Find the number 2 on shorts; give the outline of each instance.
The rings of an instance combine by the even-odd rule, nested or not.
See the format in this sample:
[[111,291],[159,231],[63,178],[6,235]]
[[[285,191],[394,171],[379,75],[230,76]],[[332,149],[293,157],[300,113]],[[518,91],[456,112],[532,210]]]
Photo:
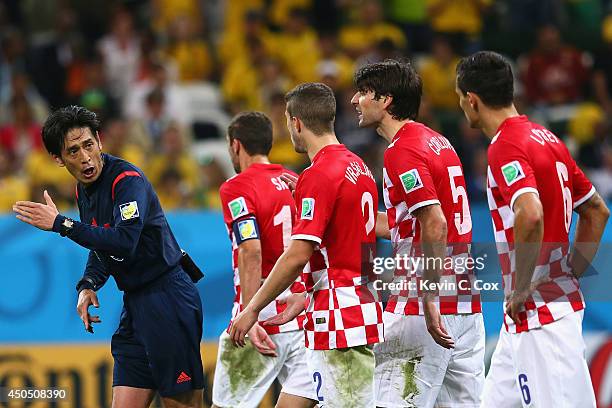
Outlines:
[[314,372],[313,377],[313,381],[315,382],[316,386],[316,390],[317,398],[320,402],[324,401],[324,397],[323,396],[319,394],[322,386],[322,377],[320,373],[321,372]]

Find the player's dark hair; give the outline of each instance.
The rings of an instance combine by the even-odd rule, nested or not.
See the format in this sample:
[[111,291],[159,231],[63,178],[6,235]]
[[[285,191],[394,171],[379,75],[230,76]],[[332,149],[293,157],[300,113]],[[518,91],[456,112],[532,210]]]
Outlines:
[[249,155],[254,155],[259,154],[264,155],[268,155],[272,147],[273,133],[271,120],[262,112],[249,111],[239,113],[233,118],[228,127],[228,136],[231,143],[234,139],[239,140]]
[[46,150],[50,153],[57,156],[61,156],[61,152],[64,146],[65,138],[69,131],[76,128],[88,128],[96,139],[98,139],[98,131],[100,127],[100,123],[95,113],[81,106],[71,105],[57,110],[50,114],[43,126],[42,131],[42,137]]
[[391,103],[387,109],[392,118],[396,120],[402,120],[409,119],[414,120],[417,118],[420,106],[422,94],[422,80],[414,68],[409,62],[388,59],[382,62],[368,64],[358,69],[354,76],[354,83],[358,91],[363,92],[373,91],[377,100],[382,97],[389,96],[393,98]]
[[301,120],[308,129],[317,135],[333,132],[336,110],[336,100],[332,89],[327,85],[320,83],[305,83],[297,86],[290,91],[285,96],[285,100],[287,104],[287,111],[291,117],[295,117]]
[[513,101],[514,89],[513,84],[514,80],[510,63],[500,54],[490,51],[480,51],[462,59],[457,66],[457,85],[460,91],[464,94],[471,92],[479,96],[483,103],[489,107],[498,109],[510,106]]

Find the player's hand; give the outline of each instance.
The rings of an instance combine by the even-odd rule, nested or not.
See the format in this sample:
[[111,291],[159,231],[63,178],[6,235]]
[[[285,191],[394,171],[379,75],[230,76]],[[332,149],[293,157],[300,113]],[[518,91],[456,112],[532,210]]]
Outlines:
[[247,306],[233,321],[231,325],[229,334],[230,338],[235,346],[244,347],[246,343],[245,342],[245,337],[246,335],[257,321],[258,313],[257,313]]
[[256,322],[248,332],[248,336],[257,351],[266,356],[277,357],[276,348],[275,344],[265,330]]
[[532,291],[516,291],[511,293],[509,297],[506,301],[506,313],[514,322],[517,325],[521,324],[522,321],[519,314],[522,311],[524,311],[524,305],[531,292]]
[[424,315],[426,322],[426,326],[428,331],[436,343],[445,348],[448,349],[454,348],[454,342],[451,336],[447,332],[442,322],[440,314],[435,303],[434,303],[432,295],[425,294],[423,300],[423,305]]
[[44,192],[45,204],[28,201],[18,201],[13,206],[13,211],[17,213],[16,218],[23,222],[30,224],[42,230],[51,230],[54,222],[59,212],[46,189]]
[[269,318],[262,323],[265,325],[281,325],[286,323],[292,320],[301,313],[305,308],[305,292],[303,293],[293,293],[283,299],[279,300],[279,304],[286,304],[287,306],[282,312]]
[[79,294],[77,308],[77,312],[84,324],[85,328],[88,332],[93,333],[93,323],[101,323],[99,316],[92,316],[89,314],[88,307],[92,305],[97,308],[99,307],[99,304],[96,292],[90,289],[83,289]]
[[282,173],[280,177],[287,185],[292,193],[295,191],[296,186],[298,179],[298,177],[288,173]]

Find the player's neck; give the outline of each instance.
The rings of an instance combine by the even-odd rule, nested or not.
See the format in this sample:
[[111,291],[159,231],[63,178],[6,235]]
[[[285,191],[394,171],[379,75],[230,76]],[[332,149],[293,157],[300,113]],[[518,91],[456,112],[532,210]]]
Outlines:
[[496,110],[491,109],[486,115],[483,115],[482,126],[482,130],[485,135],[490,138],[494,137],[502,123],[509,118],[519,116],[519,114],[513,104],[509,107]]
[[408,119],[403,120],[399,121],[394,119],[389,115],[380,122],[376,129],[377,133],[382,137],[388,142],[390,143],[402,127],[407,123],[412,122],[412,120]]
[[328,133],[318,136],[313,134],[309,139],[307,145],[307,153],[311,161],[316,155],[320,150],[329,145],[340,144],[335,134],[333,133]]
[[256,155],[252,156],[244,155],[242,159],[240,164],[241,170],[242,171],[246,170],[249,167],[254,164],[270,164],[270,162],[267,156],[263,155]]

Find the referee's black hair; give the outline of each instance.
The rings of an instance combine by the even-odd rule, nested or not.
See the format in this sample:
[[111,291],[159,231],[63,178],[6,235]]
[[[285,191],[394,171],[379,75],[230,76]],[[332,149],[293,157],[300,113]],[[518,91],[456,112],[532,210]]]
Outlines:
[[407,61],[401,61],[390,59],[380,62],[368,64],[358,69],[354,76],[354,83],[358,91],[364,92],[373,91],[376,99],[390,95],[393,99],[387,110],[395,120],[416,119],[419,111],[422,94],[422,80],[412,65]]
[[273,133],[271,120],[262,112],[250,111],[238,113],[231,121],[227,131],[230,142],[235,139],[239,140],[249,155],[268,155],[272,147]]
[[488,106],[495,109],[504,108],[509,106],[513,103],[514,89],[513,84],[514,80],[510,63],[500,54],[490,51],[480,51],[462,59],[457,66],[457,86],[464,95],[471,92],[479,96],[483,103]]
[[69,131],[76,128],[88,128],[96,139],[99,139],[98,132],[100,128],[100,123],[95,113],[90,111],[83,107],[74,105],[71,105],[55,111],[48,117],[43,126],[42,131],[42,138],[46,149],[51,155],[61,156],[61,152],[64,146],[65,138]]

